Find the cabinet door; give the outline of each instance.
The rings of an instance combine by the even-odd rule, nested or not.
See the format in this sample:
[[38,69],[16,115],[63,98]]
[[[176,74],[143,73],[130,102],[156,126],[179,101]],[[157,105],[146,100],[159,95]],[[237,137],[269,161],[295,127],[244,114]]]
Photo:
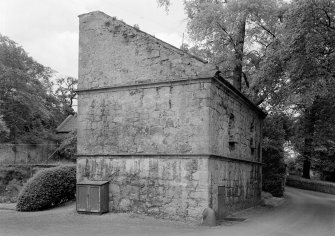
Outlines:
[[88,187],[84,185],[78,185],[77,188],[78,188],[77,199],[77,210],[80,211],[87,211],[88,209]]
[[90,186],[89,191],[89,202],[90,212],[100,212],[100,188],[95,186]]
[[218,219],[223,219],[225,216],[226,211],[225,200],[226,195],[225,192],[225,187],[223,186],[218,186]]

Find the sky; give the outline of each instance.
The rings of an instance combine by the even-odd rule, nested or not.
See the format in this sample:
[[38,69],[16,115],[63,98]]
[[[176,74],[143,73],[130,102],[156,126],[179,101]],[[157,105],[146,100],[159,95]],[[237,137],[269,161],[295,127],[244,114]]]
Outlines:
[[8,37],[24,48],[26,52],[38,62],[45,66],[49,67],[58,72],[57,76],[71,76],[77,78],[78,68],[78,15],[89,12],[98,10],[122,20],[129,25],[138,24],[141,30],[150,34],[177,47],[182,44],[183,33],[186,32],[186,18],[181,0],[172,1],[168,15],[164,8],[159,8],[156,0],[0,0],[0,33]]

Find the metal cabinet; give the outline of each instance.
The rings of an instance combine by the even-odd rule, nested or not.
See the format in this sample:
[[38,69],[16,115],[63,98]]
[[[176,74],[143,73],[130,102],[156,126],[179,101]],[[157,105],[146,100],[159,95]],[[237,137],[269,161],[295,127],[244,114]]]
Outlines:
[[109,181],[85,181],[77,183],[77,193],[76,197],[77,197],[76,203],[77,212],[82,213],[96,213],[101,214],[109,211]]

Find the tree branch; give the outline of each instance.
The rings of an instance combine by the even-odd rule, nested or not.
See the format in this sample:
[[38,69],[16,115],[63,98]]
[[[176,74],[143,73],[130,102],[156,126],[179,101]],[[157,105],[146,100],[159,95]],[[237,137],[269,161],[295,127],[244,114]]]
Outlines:
[[243,76],[247,87],[249,88],[249,83],[246,75],[242,70],[242,74]]
[[235,49],[235,47],[236,45],[233,38],[232,37],[227,31],[221,24],[217,22],[218,27],[223,31],[224,31],[229,38],[229,39]]
[[265,100],[267,96],[264,94],[260,97],[258,97],[260,98],[256,100],[254,104],[257,106],[258,106],[265,101]]
[[[320,20],[320,24],[330,29],[335,30],[335,27],[332,26],[327,23],[325,23],[321,21]],[[329,30],[328,29],[328,31],[329,31]]]
[[276,38],[276,35],[273,33],[268,29],[264,26],[260,24],[256,24],[259,26],[267,32],[274,38]]

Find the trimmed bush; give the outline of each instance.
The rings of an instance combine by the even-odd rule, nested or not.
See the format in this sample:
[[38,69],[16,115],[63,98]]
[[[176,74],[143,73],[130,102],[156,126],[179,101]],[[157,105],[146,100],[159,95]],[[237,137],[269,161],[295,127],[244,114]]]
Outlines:
[[286,166],[284,162],[284,158],[282,153],[274,147],[268,147],[267,149],[263,149],[263,164],[264,162],[262,173],[263,173],[262,178],[262,187],[263,191],[271,193],[274,197],[282,197],[284,193],[285,188]]
[[18,198],[16,209],[19,211],[34,211],[41,210],[53,207],[65,202],[71,200],[75,198],[76,185],[76,168],[75,164],[70,166],[63,166],[46,169],[40,171],[28,181],[21,191]]

